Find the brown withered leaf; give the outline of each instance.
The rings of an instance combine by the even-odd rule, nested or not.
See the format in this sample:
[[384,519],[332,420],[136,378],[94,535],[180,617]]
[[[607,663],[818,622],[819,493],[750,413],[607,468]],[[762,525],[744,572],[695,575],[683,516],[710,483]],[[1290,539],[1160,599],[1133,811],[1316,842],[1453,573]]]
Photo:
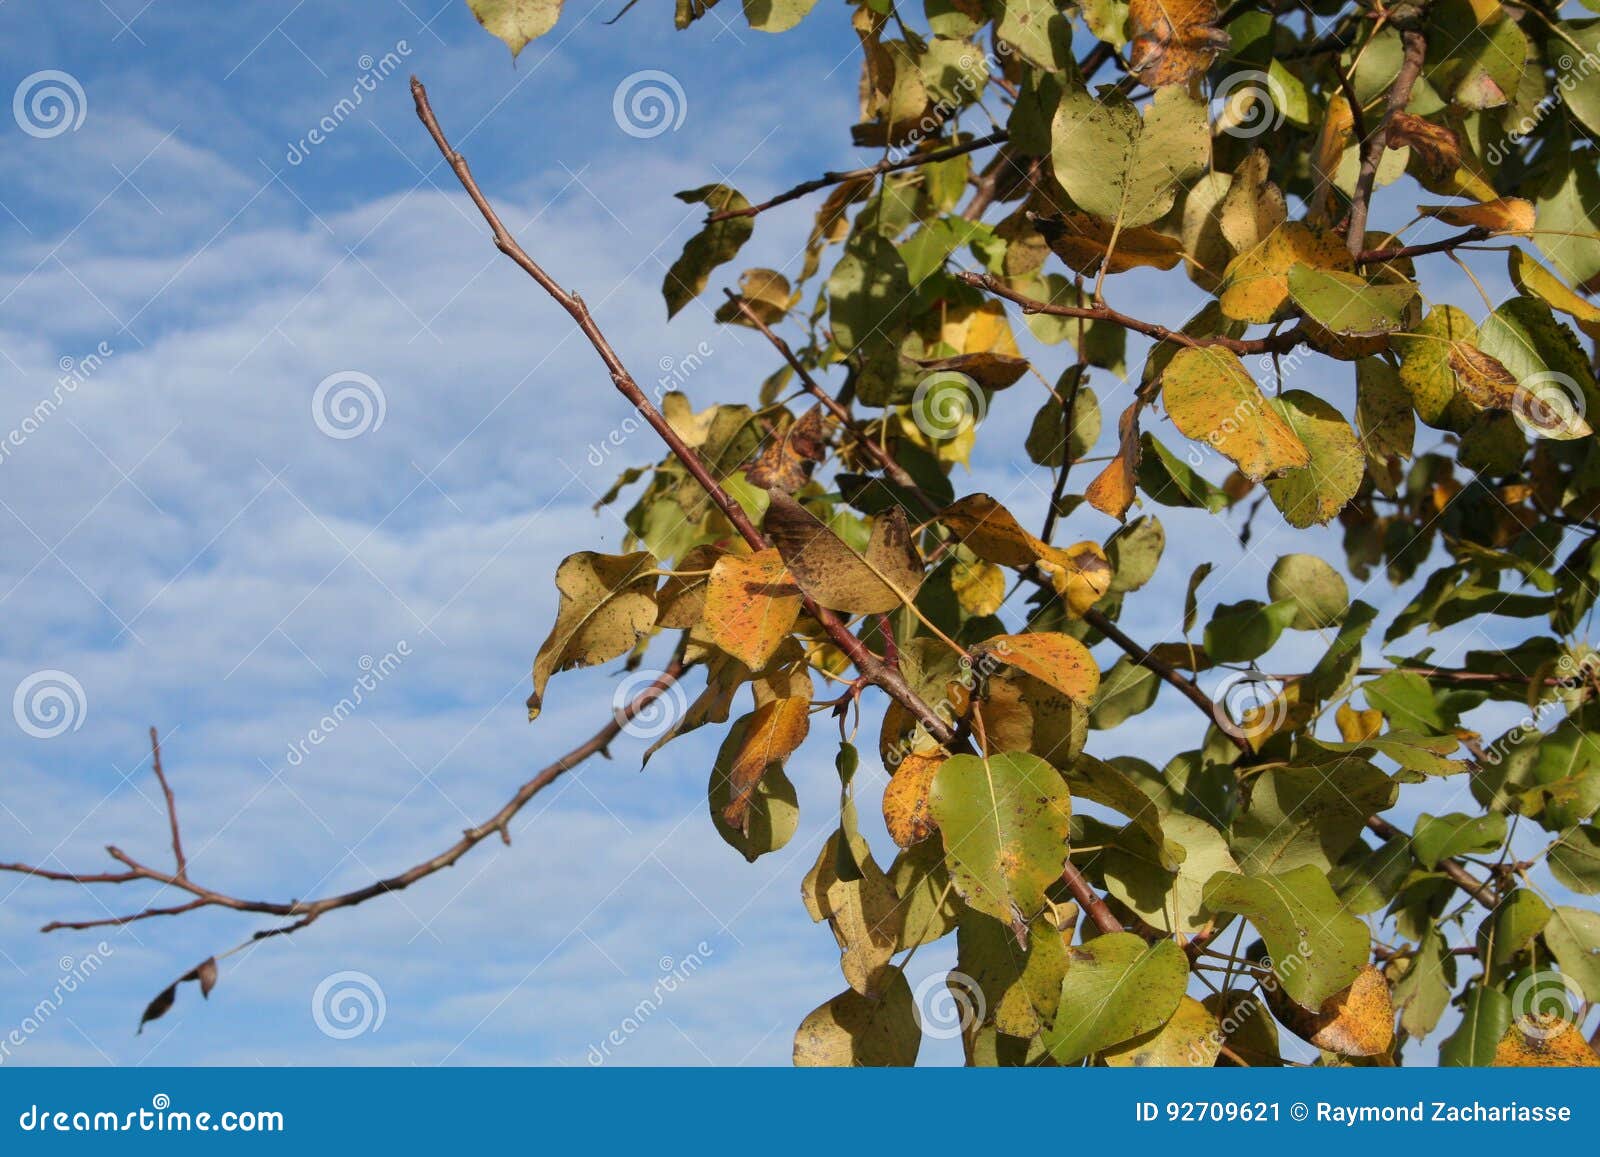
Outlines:
[[826,422],[820,403],[809,409],[797,419],[786,423],[778,434],[770,440],[745,471],[747,481],[762,489],[779,489],[791,494],[808,482],[815,466],[825,459],[827,451]]
[[1142,81],[1152,87],[1189,83],[1195,77],[1205,73],[1217,55],[1231,44],[1231,37],[1217,26],[1220,14],[1216,0],[1131,0],[1129,7],[1129,67]]
[[882,803],[885,823],[890,835],[900,847],[906,848],[920,842],[937,830],[929,809],[928,798],[933,779],[944,758],[943,753],[928,755],[913,753],[903,759],[885,788]]
[[1387,142],[1390,148],[1410,147],[1412,160],[1417,163],[1426,179],[1442,182],[1460,167],[1462,158],[1459,140],[1450,128],[1402,111],[1394,114],[1390,120]]
[[866,551],[860,555],[789,495],[772,489],[764,528],[802,589],[825,607],[851,615],[885,613],[914,598],[923,578],[923,563],[912,542],[910,528],[902,508],[897,506],[875,517]]
[[723,811],[723,818],[732,827],[745,831],[752,796],[769,766],[781,763],[801,745],[809,731],[810,681],[804,681],[805,694],[768,701],[756,709],[745,733],[743,744],[731,764],[728,775],[730,798]]
[[1504,197],[1491,201],[1475,204],[1443,206],[1418,205],[1418,212],[1459,226],[1484,228],[1497,233],[1530,234],[1535,226],[1535,207],[1529,200],[1516,197]]
[[1148,266],[1163,270],[1173,269],[1182,258],[1182,241],[1178,238],[1160,233],[1147,225],[1121,230],[1116,236],[1116,249],[1110,250],[1114,225],[1085,213],[1067,211],[1054,218],[1034,217],[1033,222],[1053,252],[1075,271],[1086,274],[1097,272],[1104,263],[1107,274],[1116,274],[1137,267]]
[[1029,364],[1026,358],[992,351],[962,354],[950,357],[917,361],[917,365],[929,373],[952,372],[965,374],[987,390],[1000,390],[1012,385],[1026,373]]
[[1009,511],[988,494],[977,493],[962,498],[939,513],[938,519],[967,547],[980,558],[993,563],[1017,568],[1030,566],[1040,558],[1046,548],[1038,538],[1021,526]]
[[803,600],[778,551],[770,548],[746,556],[726,555],[715,562],[706,591],[703,622],[710,642],[754,670],[760,670],[793,628]]
[[142,1013],[137,1032],[141,1035],[145,1025],[164,1016],[174,1006],[179,985],[188,982],[195,982],[200,988],[203,997],[208,998],[218,979],[218,968],[215,957],[209,957],[175,981],[151,1000]]
[[1463,393],[1470,400],[1482,409],[1493,410],[1511,409],[1517,397],[1518,380],[1502,363],[1473,344],[1463,341],[1452,341],[1449,346],[1448,359]]

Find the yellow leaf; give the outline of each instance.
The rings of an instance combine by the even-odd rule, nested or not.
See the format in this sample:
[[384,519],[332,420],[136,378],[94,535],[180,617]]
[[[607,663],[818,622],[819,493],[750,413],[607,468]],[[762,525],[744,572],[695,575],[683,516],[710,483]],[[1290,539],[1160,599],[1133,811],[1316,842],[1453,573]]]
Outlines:
[[1058,690],[1080,706],[1086,707],[1091,704],[1099,685],[1100,673],[1091,654],[1081,641],[1064,634],[1042,632],[1017,635],[995,636],[982,642],[975,650],[1012,666]]
[[1347,271],[1353,268],[1353,262],[1346,244],[1332,233],[1317,231],[1302,222],[1287,223],[1270,233],[1256,246],[1242,253],[1229,264],[1224,274],[1219,301],[1224,314],[1237,320],[1263,324],[1276,320],[1290,305],[1288,274],[1293,265],[1302,264],[1321,270]]
[[928,796],[934,777],[945,756],[911,753],[904,758],[894,772],[884,791],[882,806],[887,829],[898,846],[905,848],[920,842],[937,830],[928,805]]
[[1040,558],[1046,548],[1039,539],[1020,525],[1007,509],[987,494],[978,493],[965,497],[940,512],[938,519],[970,550],[984,560],[1015,568],[1029,567]]
[[801,606],[801,595],[777,550],[769,548],[747,556],[726,555],[715,562],[706,591],[704,618],[709,641],[753,670],[763,668],[772,654],[793,629]]
[[1340,705],[1335,714],[1335,721],[1343,740],[1347,742],[1358,742],[1374,737],[1380,732],[1383,722],[1383,713],[1378,709],[1359,710],[1354,708],[1348,703]]
[[1600,307],[1580,296],[1553,273],[1520,248],[1512,248],[1508,255],[1509,274],[1516,287],[1525,294],[1540,298],[1554,309],[1570,316],[1589,337],[1600,340]]
[[1135,499],[1135,478],[1140,456],[1140,434],[1138,422],[1138,408],[1137,404],[1128,406],[1119,419],[1119,449],[1114,457],[1090,483],[1085,492],[1085,498],[1095,509],[1122,520]]
[[1582,1033],[1565,1019],[1555,1014],[1518,1016],[1514,1019],[1497,1045],[1492,1064],[1497,1067],[1600,1067],[1600,1057],[1584,1039]]
[[532,669],[533,691],[527,702],[530,721],[539,715],[546,683],[553,673],[603,662],[627,653],[655,624],[657,615],[655,561],[647,551],[618,556],[581,551],[566,558],[556,570],[555,581],[560,597],[555,625],[539,649]]
[[1508,197],[1477,204],[1450,206],[1418,205],[1418,212],[1461,227],[1480,227],[1499,233],[1530,234],[1535,226],[1535,208],[1531,202],[1522,198]]
[[1164,373],[1163,400],[1171,420],[1186,437],[1208,443],[1232,460],[1246,476],[1256,480],[1307,465],[1311,459],[1308,449],[1277,410],[1270,406],[1236,354],[1215,346],[1181,349],[1172,359]]
[[1279,991],[1268,996],[1273,1012],[1293,1031],[1318,1047],[1345,1056],[1365,1057],[1386,1055],[1393,1043],[1394,1027],[1394,1009],[1388,984],[1382,973],[1371,964],[1366,964],[1349,987],[1327,998],[1314,1013],[1295,1004]]
[[992,614],[998,610],[1005,597],[1006,581],[1004,573],[999,567],[981,560],[970,561],[957,560],[951,576],[952,587],[962,608],[970,615],[983,616]]
[[1085,541],[1068,548],[1048,547],[1038,566],[1051,578],[1053,587],[1063,599],[1072,618],[1080,617],[1108,591],[1112,577],[1112,570],[1103,549],[1096,543]]
[[1365,472],[1365,457],[1353,430],[1335,407],[1308,391],[1290,390],[1272,402],[1292,428],[1298,440],[1308,451],[1311,459],[1306,467],[1286,471],[1265,483],[1270,496],[1290,525],[1302,528],[1329,522],[1358,491]]
[[1223,1037],[1219,1022],[1201,1002],[1185,994],[1171,1018],[1160,1028],[1103,1051],[1100,1056],[1108,1067],[1211,1067],[1219,1054]]

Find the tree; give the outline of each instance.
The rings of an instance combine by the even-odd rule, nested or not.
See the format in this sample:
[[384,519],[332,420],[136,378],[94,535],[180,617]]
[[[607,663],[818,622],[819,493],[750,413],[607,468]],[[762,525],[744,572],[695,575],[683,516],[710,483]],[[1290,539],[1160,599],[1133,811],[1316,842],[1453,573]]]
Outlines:
[[[1600,340],[1600,21],[1564,19],[1548,0],[1280,5],[1208,0],[1091,0],[1071,11],[1044,0],[928,0],[921,14],[861,0],[850,15],[862,55],[861,118],[849,134],[878,159],[756,202],[720,183],[677,194],[708,212],[663,285],[669,315],[708,290],[768,212],[821,196],[800,272],[745,269],[716,314],[769,340],[777,368],[755,397],[693,412],[683,394],[646,395],[587,308],[508,233],[414,80],[417,113],[504,252],[570,316],[667,454],[624,474],[609,501],[639,482],[626,554],[574,553],[556,568],[560,611],[534,662],[529,718],[560,699],[558,673],[672,646],[668,667],[590,740],[528,780],[496,815],[408,871],[345,894],[288,903],[238,899],[190,879],[166,774],[174,868],[155,868],[110,848],[120,871],[75,874],[10,863],[4,869],[82,885],[154,881],[188,896],[184,904],[46,928],[86,928],[215,906],[279,918],[273,937],[424,879],[499,834],[524,804],[693,673],[705,686],[658,741],[727,725],[707,786],[712,828],[749,861],[782,847],[796,830],[798,804],[784,761],[837,732],[838,825],[802,884],[806,908],[836,936],[846,986],[798,1026],[797,1064],[903,1064],[916,1060],[924,1013],[902,974],[911,952],[953,933],[958,962],[947,983],[972,1064],[1276,1064],[1281,1030],[1315,1044],[1326,1064],[1396,1064],[1459,1008],[1438,1052],[1444,1064],[1600,1064],[1581,1026],[1600,993],[1600,915],[1578,898],[1600,893],[1600,660],[1585,640],[1600,575],[1600,453],[1588,421],[1597,382],[1577,332]],[[1305,531],[1308,548],[1273,561],[1255,597],[1216,605],[1197,567],[1170,638],[1136,639],[1129,629],[1166,546],[1160,508],[1202,510],[1243,541],[1266,519]],[[954,487],[991,400],[1030,377],[1046,386],[1024,450],[1052,490],[1048,515],[1034,532],[991,496]],[[1127,725],[1163,697],[1194,707],[1193,745],[1157,760],[1090,755],[1090,733]],[[1189,280],[1211,299],[1178,331],[1114,306],[1119,275],[1138,267]],[[468,0],[485,27],[517,51],[556,24],[560,1]],[[889,771],[881,809],[899,856],[880,866],[861,832],[862,761]],[[1437,200],[1393,233],[1368,229],[1374,196],[1409,179]],[[1504,260],[1514,296],[1449,304],[1450,270]],[[1420,817],[1408,834],[1383,816],[1411,789],[1443,782],[1462,810]],[[1119,379],[1133,333],[1149,347],[1107,438],[1092,381]],[[1483,643],[1454,666],[1437,664],[1415,633],[1469,624]],[[815,0],[744,1],[751,27],[781,33],[806,17]],[[1274,673],[1267,656],[1288,637],[1322,640],[1309,671]],[[1044,367],[1021,355],[1014,319],[1064,356]],[[184,980],[212,989],[214,958],[162,991],[144,1015],[164,1014]],[[1349,579],[1415,588],[1410,601],[1352,598]],[[885,705],[875,749],[857,735],[868,696]],[[1479,734],[1499,704],[1527,714],[1504,735]],[[1068,520],[1092,537],[1066,547],[1053,541]],[[715,4],[678,0],[680,28]],[[1342,530],[1342,568],[1315,554],[1332,543]]]

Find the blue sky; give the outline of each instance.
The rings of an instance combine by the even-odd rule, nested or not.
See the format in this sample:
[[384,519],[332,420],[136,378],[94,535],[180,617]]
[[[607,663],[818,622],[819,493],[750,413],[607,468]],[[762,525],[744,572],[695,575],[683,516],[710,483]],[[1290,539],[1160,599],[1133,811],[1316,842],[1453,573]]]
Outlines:
[[[554,613],[553,566],[574,549],[620,549],[618,510],[589,509],[622,467],[660,454],[641,432],[598,468],[586,453],[630,414],[564,316],[499,254],[415,119],[405,74],[424,78],[440,118],[509,224],[558,279],[581,291],[638,377],[705,344],[712,351],[684,387],[696,403],[751,397],[776,362],[757,334],[714,324],[703,302],[666,324],[660,278],[704,212],[670,195],[720,178],[758,198],[818,172],[873,159],[847,147],[858,65],[846,9],[825,0],[797,32],[774,37],[748,31],[731,1],[682,34],[657,2],[606,28],[616,5],[570,0],[558,29],[513,62],[458,1],[188,6],[127,0],[71,6],[14,0],[0,8],[0,89],[58,69],[81,87],[82,125],[45,137],[0,120],[7,183],[0,190],[0,426],[16,429],[71,365],[100,361],[0,464],[0,689],[60,670],[84,689],[74,728],[48,740],[0,728],[0,858],[96,872],[110,867],[104,844],[162,863],[167,838],[144,731],[159,727],[196,877],[232,893],[280,900],[354,887],[428,856],[497,808],[518,782],[604,721],[617,677],[606,669],[557,676],[537,724],[525,722],[529,662]],[[540,797],[515,824],[512,846],[486,845],[427,883],[229,957],[208,1003],[187,986],[169,1016],[134,1035],[143,1003],[194,962],[239,943],[268,922],[213,911],[93,933],[36,934],[48,919],[90,919],[165,896],[0,878],[0,1036],[103,940],[105,962],[6,1064],[576,1063],[691,953],[704,963],[612,1057],[619,1063],[787,1063],[794,1025],[841,985],[831,935],[804,915],[798,884],[834,821],[832,751],[818,742],[793,761],[804,826],[789,848],[751,867],[712,833],[703,796],[715,739],[688,737],[637,770],[644,742],[629,738]],[[1172,543],[1161,579],[1128,602],[1126,622],[1143,638],[1172,636],[1186,576],[1200,560],[1219,564],[1214,595],[1263,597],[1267,566],[1289,548],[1338,554],[1336,534],[1290,535],[1270,509],[1244,552],[1203,519],[1161,510]],[[966,487],[989,490],[1037,522],[1050,480],[1023,457],[1020,441],[1043,395],[1025,383],[995,401]],[[682,127],[646,139],[623,132],[612,112],[618,84],[643,69],[669,73],[684,94]],[[384,995],[382,1027],[342,1041],[320,1031],[311,1006],[319,985],[338,972],[363,972]],[[355,438],[328,437],[312,414],[318,383],[355,374],[382,391],[383,420]],[[1093,751],[1164,759],[1198,737],[1187,705],[1166,700]],[[814,201],[761,217],[755,239],[712,290],[749,264],[796,269]],[[375,659],[403,650],[402,660],[354,715],[302,761],[287,755]],[[1199,300],[1189,289],[1132,275],[1112,283],[1112,301],[1174,324]],[[299,144],[387,53],[401,61],[319,145]],[[1400,224],[1417,199],[1409,189],[1380,194],[1379,224]],[[1451,788],[1408,795],[1397,817],[1448,810]],[[1093,379],[1111,426],[1129,387],[1102,372]],[[1111,523],[1085,508],[1066,524],[1067,539],[1106,536]],[[1326,643],[1312,635],[1285,645],[1282,670],[1315,658]],[[944,949],[917,954],[912,987],[951,964]],[[1462,633],[1436,638],[1444,662],[1489,640]],[[882,769],[866,769],[863,813],[873,816]],[[1380,582],[1360,595],[1394,610],[1405,600]],[[927,1044],[925,1060],[960,1059],[954,1041]],[[1039,353],[1052,378],[1068,355]]]

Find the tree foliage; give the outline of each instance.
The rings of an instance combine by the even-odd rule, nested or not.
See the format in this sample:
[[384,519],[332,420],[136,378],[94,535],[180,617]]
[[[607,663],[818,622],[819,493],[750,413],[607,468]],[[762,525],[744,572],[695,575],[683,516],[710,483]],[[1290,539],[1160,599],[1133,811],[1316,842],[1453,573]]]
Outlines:
[[[1280,1026],[1318,1048],[1325,1064],[1395,1064],[1459,1005],[1444,1063],[1597,1063],[1576,1028],[1597,988],[1600,916],[1572,901],[1597,891],[1595,657],[1582,636],[1594,604],[1600,455],[1587,419],[1597,386],[1582,337],[1600,338],[1598,20],[1482,0],[1314,6],[1311,13],[1209,0],[952,1],[859,0],[848,7],[861,54],[861,108],[849,138],[879,158],[757,204],[723,184],[679,194],[710,210],[663,286],[669,314],[729,275],[763,214],[825,188],[800,271],[745,270],[716,315],[769,336],[780,366],[754,396],[692,417],[718,496],[688,481],[679,447],[657,463],[626,517],[633,534],[614,566],[662,579],[660,620],[600,602],[575,634],[567,602],[535,670],[617,657],[621,628],[644,624],[633,655],[667,632],[726,703],[750,688],[753,710],[735,721],[711,785],[720,834],[749,858],[777,849],[794,829],[754,821],[747,801],[832,711],[842,752],[840,828],[805,881],[807,908],[834,930],[849,988],[805,1018],[794,1051],[800,1064],[905,1063],[916,1057],[918,1007],[901,974],[912,949],[954,934],[965,1053],[973,1064],[1277,1064]],[[1162,507],[1206,510],[1245,542],[1263,519],[1311,532],[1305,550],[1264,562],[1260,596],[1220,604],[1204,597],[1209,563],[1190,576],[1180,633],[1136,641],[1117,624],[1164,620],[1139,604],[1165,549]],[[1045,526],[1032,532],[996,497],[955,489],[989,407],[1032,380],[1045,394],[1023,449],[1053,497]],[[859,699],[876,688],[887,700],[878,742],[885,823],[901,855],[885,869],[874,863],[855,811]],[[1179,698],[1199,707],[1191,748],[1097,760],[1088,737]],[[1187,280],[1211,299],[1177,332],[1116,307],[1119,276],[1137,268]],[[1424,783],[1470,809],[1420,817],[1409,835],[1382,816]],[[1419,634],[1465,623],[1484,646],[1443,667]],[[1269,676],[1274,647],[1309,634],[1326,649],[1309,672]],[[1516,294],[1501,302],[1438,296],[1481,283],[1472,270],[1501,260]],[[1374,198],[1428,197],[1399,231],[1368,228]],[[745,2],[751,27],[780,32],[813,6]],[[1358,596],[1383,581],[1417,593],[1384,613]],[[1529,716],[1508,735],[1479,734],[1497,702]],[[1018,322],[1060,357],[1029,360],[1016,342]],[[1510,840],[1539,829],[1543,848],[1518,860]],[[1069,521],[1089,538],[1064,548],[1051,541]],[[691,606],[683,585],[709,570],[709,589]],[[1110,440],[1096,472],[1073,468]],[[1343,570],[1322,557],[1342,534]],[[679,4],[680,28],[710,6]],[[1127,337],[1146,338],[1141,371]]]

